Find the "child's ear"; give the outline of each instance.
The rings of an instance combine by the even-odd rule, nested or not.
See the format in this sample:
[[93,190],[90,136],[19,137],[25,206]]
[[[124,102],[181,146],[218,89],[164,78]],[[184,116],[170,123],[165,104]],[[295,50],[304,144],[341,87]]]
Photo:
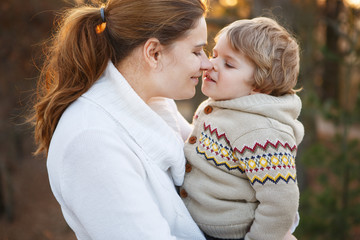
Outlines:
[[260,93],[254,89],[252,90],[251,91],[249,95],[252,95]]
[[146,63],[148,63],[150,67],[154,68],[158,67],[159,63],[164,47],[157,38],[149,38],[145,43],[143,48],[143,52],[144,58]]
[[249,95],[251,95],[261,93],[261,91],[255,87],[251,90],[251,91]]

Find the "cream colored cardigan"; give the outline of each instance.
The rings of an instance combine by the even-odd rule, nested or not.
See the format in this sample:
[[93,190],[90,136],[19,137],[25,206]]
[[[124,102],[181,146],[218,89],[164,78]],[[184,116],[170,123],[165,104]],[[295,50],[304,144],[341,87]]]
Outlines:
[[256,94],[227,101],[219,101],[207,100],[200,105],[194,117],[194,129],[188,141],[185,145],[185,153],[188,161],[184,183],[180,192],[184,202],[195,221],[204,232],[211,236],[219,238],[234,238],[280,240],[291,227],[297,213],[299,201],[299,192],[296,179],[295,159],[297,148],[303,137],[304,133],[303,125],[297,120],[301,109],[301,99],[296,95],[287,95],[280,97],[275,97],[263,94]]

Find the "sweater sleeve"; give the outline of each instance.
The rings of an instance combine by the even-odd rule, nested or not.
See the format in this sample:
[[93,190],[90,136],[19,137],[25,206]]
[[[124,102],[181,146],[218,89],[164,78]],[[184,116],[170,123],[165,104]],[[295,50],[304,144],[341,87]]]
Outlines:
[[[171,234],[168,223],[161,214],[156,203],[148,190],[146,175],[142,164],[136,154],[126,145],[125,141],[118,137],[115,133],[98,130],[89,130],[72,139],[63,157],[63,165],[61,181],[61,191],[66,207],[70,216],[65,216],[71,227],[73,218],[78,220],[90,238],[95,240],[106,239],[176,239]],[[77,238],[83,239],[82,235]]]
[[296,175],[295,160],[296,150],[295,139],[288,133],[270,128],[266,128],[253,131],[241,137],[235,142],[236,148],[235,152],[240,163],[244,169],[249,182],[256,192],[256,198],[259,204],[255,212],[255,218],[248,233],[244,236],[246,240],[260,239],[277,240],[282,239],[294,223],[298,208],[299,200],[299,192],[296,180]]

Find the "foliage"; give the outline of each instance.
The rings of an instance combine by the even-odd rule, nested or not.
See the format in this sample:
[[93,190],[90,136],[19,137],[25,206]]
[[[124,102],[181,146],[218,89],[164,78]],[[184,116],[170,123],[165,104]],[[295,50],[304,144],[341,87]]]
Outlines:
[[[318,62],[314,61],[316,68],[312,73],[320,72],[320,76],[312,75],[315,79],[320,78],[321,85],[314,83],[306,85],[312,89],[303,96],[305,122],[312,121],[312,125],[308,125],[307,135],[310,129],[311,140],[297,160],[306,168],[307,186],[301,191],[300,206],[301,223],[295,234],[300,239],[355,239],[359,237],[360,215],[360,178],[358,174],[360,170],[360,134],[355,133],[360,130],[360,108],[359,85],[358,78],[359,74],[357,70],[359,66],[359,51],[360,47],[358,43],[359,30],[355,23],[359,17],[356,11],[338,4],[339,17],[331,20],[325,14],[319,21],[320,26],[324,27],[328,30],[323,32],[327,38],[323,39],[317,39],[319,58]],[[324,119],[326,124],[329,124],[327,132],[320,134],[316,131],[324,121],[318,122],[319,118]],[[336,66],[337,70],[333,76],[323,73]],[[336,95],[328,95],[324,89],[333,89]],[[326,4],[334,3],[336,1],[326,1]],[[327,34],[330,29],[334,34]],[[338,44],[333,44],[335,40]],[[330,85],[325,88],[324,85]]]
[[297,233],[301,239],[349,239],[351,231],[353,226],[359,226],[360,222],[360,187],[359,183],[360,161],[360,142],[357,140],[350,140],[344,139],[345,134],[341,134],[328,141],[319,141],[307,149],[300,160],[307,166],[310,179],[311,185],[301,193],[301,202],[300,207],[301,223]]

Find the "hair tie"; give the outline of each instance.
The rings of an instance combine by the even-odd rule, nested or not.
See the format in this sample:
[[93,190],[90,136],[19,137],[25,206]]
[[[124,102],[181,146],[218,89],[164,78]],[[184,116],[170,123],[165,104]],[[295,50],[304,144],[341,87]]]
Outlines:
[[102,21],[102,23],[96,26],[96,30],[95,28],[97,34],[98,34],[102,33],[105,29],[106,28],[105,13],[104,7],[101,7],[100,10],[101,17]]
[[105,21],[105,14],[104,7],[101,7],[100,10],[101,18],[104,23]]

